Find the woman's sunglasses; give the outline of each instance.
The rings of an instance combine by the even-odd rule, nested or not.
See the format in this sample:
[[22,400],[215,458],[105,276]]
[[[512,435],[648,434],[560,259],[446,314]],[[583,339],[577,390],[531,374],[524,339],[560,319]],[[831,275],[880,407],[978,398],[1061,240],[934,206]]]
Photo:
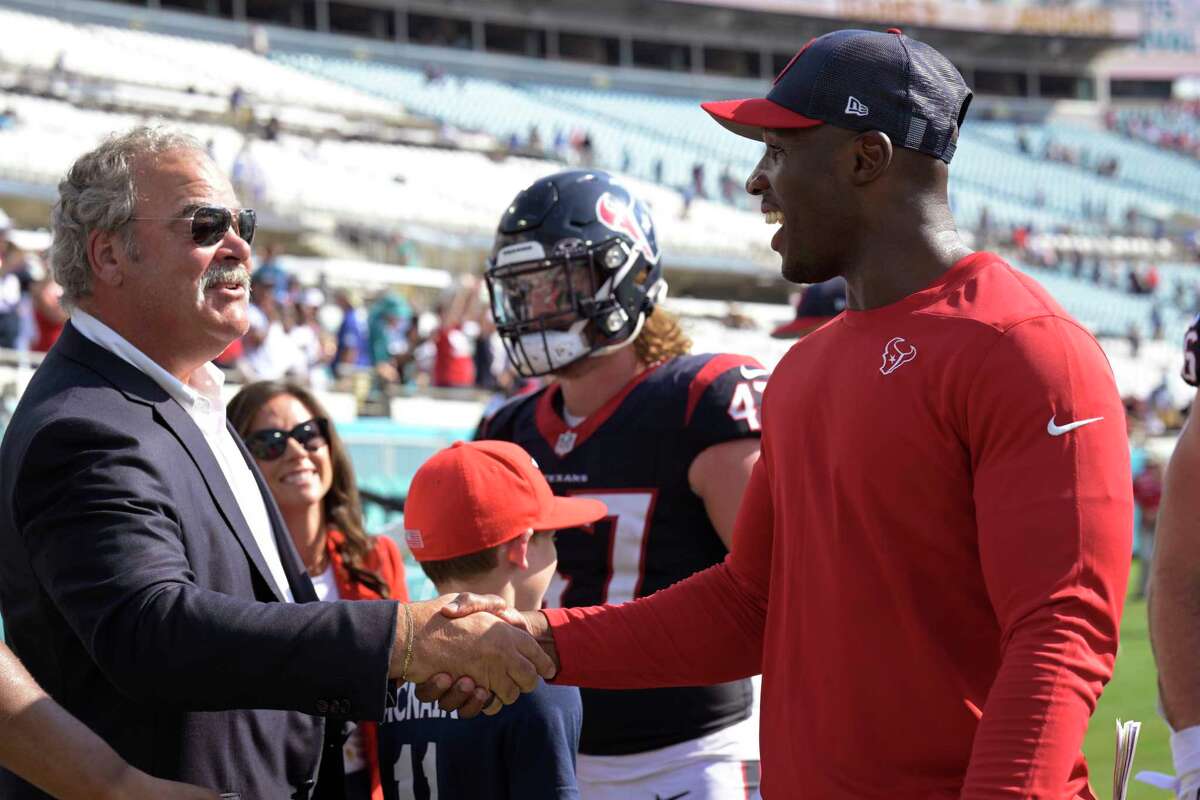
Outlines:
[[256,227],[256,212],[252,209],[231,209],[224,207],[207,205],[196,208],[189,216],[174,218],[144,217],[132,217],[133,220],[186,220],[191,222],[191,237],[195,244],[204,247],[208,247],[222,240],[228,230],[233,227],[236,234],[248,244],[252,244]]
[[249,434],[245,440],[246,447],[256,459],[267,461],[276,460],[286,452],[289,437],[295,440],[309,452],[315,451],[328,444],[329,436],[328,420],[321,418],[314,418],[296,426],[289,431],[274,428],[260,429]]

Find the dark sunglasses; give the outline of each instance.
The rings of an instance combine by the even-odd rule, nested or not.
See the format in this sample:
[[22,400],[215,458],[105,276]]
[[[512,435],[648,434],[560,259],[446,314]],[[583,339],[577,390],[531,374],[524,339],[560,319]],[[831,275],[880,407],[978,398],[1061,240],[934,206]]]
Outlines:
[[328,444],[329,436],[328,420],[321,418],[315,418],[299,424],[289,431],[274,428],[260,429],[249,434],[245,439],[245,444],[253,456],[259,460],[268,461],[277,459],[285,453],[289,437],[295,440],[309,452],[315,451]]
[[144,217],[132,217],[133,220],[187,220],[191,222],[191,237],[195,244],[206,248],[220,241],[232,226],[236,234],[248,244],[252,244],[256,227],[256,212],[252,209],[230,209],[222,206],[206,206],[197,207],[189,216],[174,218]]

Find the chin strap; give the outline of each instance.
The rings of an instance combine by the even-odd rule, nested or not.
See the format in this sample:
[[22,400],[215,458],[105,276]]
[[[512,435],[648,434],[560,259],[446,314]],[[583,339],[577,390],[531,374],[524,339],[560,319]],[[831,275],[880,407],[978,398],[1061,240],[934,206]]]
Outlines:
[[601,356],[624,348],[636,341],[644,326],[646,318],[659,303],[667,297],[668,285],[665,279],[660,279],[647,290],[645,300],[632,333],[621,342],[599,348],[592,352],[589,357]]

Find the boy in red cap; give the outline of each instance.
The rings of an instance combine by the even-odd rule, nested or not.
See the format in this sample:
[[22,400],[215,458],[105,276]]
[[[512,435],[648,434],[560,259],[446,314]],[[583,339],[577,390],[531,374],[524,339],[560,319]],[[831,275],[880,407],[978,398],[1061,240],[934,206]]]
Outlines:
[[[499,595],[514,609],[537,611],[556,568],[555,530],[589,525],[608,514],[604,503],[592,499],[555,497],[533,458],[519,446],[505,441],[457,442],[431,457],[415,474],[405,503],[406,540],[414,555],[441,594],[467,592]],[[416,697],[413,684],[397,684],[391,689],[383,723],[379,727],[379,762],[393,779],[383,781],[385,800],[408,798],[558,800],[577,797],[575,761],[582,719],[582,707],[578,688],[541,685],[501,714],[464,720]]]

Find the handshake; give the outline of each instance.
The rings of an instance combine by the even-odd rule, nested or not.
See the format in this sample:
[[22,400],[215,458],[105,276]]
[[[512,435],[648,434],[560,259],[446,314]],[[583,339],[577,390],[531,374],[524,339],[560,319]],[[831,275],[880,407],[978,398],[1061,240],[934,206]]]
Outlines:
[[389,677],[417,683],[417,695],[423,702],[437,701],[444,710],[456,710],[463,719],[475,716],[481,711],[490,715],[515,702],[521,693],[535,690],[539,676],[548,679],[555,675],[559,665],[549,624],[541,612],[518,612],[498,596],[463,593],[400,606],[396,637],[389,666]]

